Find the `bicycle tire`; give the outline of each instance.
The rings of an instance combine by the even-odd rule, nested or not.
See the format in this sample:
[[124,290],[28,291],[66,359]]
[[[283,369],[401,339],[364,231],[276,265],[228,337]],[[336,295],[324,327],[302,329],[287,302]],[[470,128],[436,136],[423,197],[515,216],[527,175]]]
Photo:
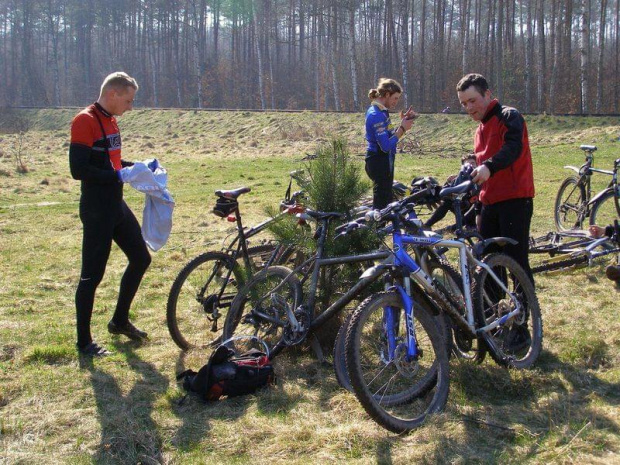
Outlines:
[[[227,254],[220,252],[207,252],[198,256],[185,265],[174,280],[168,297],[166,313],[168,329],[173,340],[179,348],[185,351],[195,347],[211,346],[220,342],[217,320],[226,313],[237,291],[237,286],[243,282],[243,276],[237,263]],[[208,316],[212,310],[217,310],[220,316],[214,321],[209,321]],[[232,270],[229,280],[226,284],[222,281],[229,270]],[[224,291],[220,299],[215,296]]]
[[[217,307],[218,313],[216,320],[221,319],[225,314],[237,292],[239,286],[243,285],[248,273],[226,253],[213,251],[202,254],[192,260],[184,266],[175,279],[169,293],[166,312],[168,329],[173,340],[179,348],[185,351],[195,347],[214,346],[222,340],[219,336],[208,337],[209,333],[220,333],[217,323],[208,319],[209,312],[204,305],[208,305],[213,312]],[[213,269],[208,266],[202,266],[209,262],[213,262],[215,267],[219,263],[224,264],[226,270],[232,269],[232,280],[225,285],[220,281],[218,286],[210,287],[205,297],[206,286],[211,286],[205,282]],[[254,269],[262,268],[275,249],[275,245],[270,243],[248,248],[248,254]],[[221,298],[216,301],[214,297],[223,291]],[[204,269],[204,273],[197,269]]]
[[[350,392],[353,392],[353,390],[348,372],[346,366],[346,350],[345,352],[346,333],[355,309],[365,299],[372,294],[372,290],[373,286],[371,286],[360,293],[346,306],[353,305],[353,310],[346,312],[346,316],[339,327],[334,341],[333,356],[333,363],[337,381],[339,385]],[[352,266],[348,273],[344,273],[350,278],[354,277],[356,281],[350,282],[345,278],[343,281],[345,285],[340,284],[342,290],[347,290],[355,284],[363,272],[374,265],[372,262],[363,262],[361,263],[354,263],[344,264],[344,266]],[[330,297],[330,305],[340,294]],[[341,274],[337,273],[337,278],[341,281]]]
[[[564,231],[572,229],[583,229],[583,225],[584,217],[579,214],[586,206],[587,199],[584,186],[580,182],[580,178],[576,176],[570,176],[561,183],[555,200],[554,215],[554,219],[555,225],[558,231]],[[568,196],[564,198],[564,194],[568,191]],[[571,213],[575,214],[574,220]]]
[[[290,305],[295,311],[301,302],[302,296],[301,282],[295,275],[289,277],[291,270],[282,266],[270,266],[255,274],[239,291],[232,302],[224,323],[223,334],[223,340],[228,340],[236,336],[255,336],[266,343],[271,357],[277,355],[284,346],[280,343],[283,336],[283,327],[276,323],[254,315],[253,310],[258,308],[269,317],[276,318],[284,322],[288,321],[286,314],[285,305]],[[242,347],[237,342],[233,348],[239,353],[252,347]],[[272,290],[287,278],[287,282],[276,294]]]
[[[417,360],[407,361],[404,355],[399,355],[391,361],[387,361],[383,320],[384,308],[389,307],[400,309],[399,328],[403,335],[405,318],[400,295],[395,291],[377,293],[370,296],[355,310],[348,328],[345,345],[347,367],[355,395],[372,419],[390,431],[400,433],[413,430],[422,424],[428,415],[440,412],[445,407],[449,391],[449,364],[445,346],[433,317],[423,305],[416,301],[414,315],[415,327],[418,347],[422,355]],[[397,350],[407,351],[402,342]],[[394,387],[402,392],[386,391]],[[367,374],[366,369],[376,371]]]
[[[535,363],[542,349],[543,331],[542,315],[533,284],[521,266],[512,258],[504,254],[498,253],[488,255],[483,260],[503,282],[511,294],[518,298],[526,312],[487,333],[492,339],[495,347],[487,347],[494,361],[500,365],[522,369],[529,368]],[[513,303],[509,296],[501,289],[485,269],[480,267],[474,277],[474,315],[479,329],[496,321],[506,314],[513,310]]]
[[618,204],[618,198],[613,191],[608,192],[595,202],[592,206],[590,217],[590,225],[598,225],[604,227],[614,224],[614,220],[620,219],[620,208]]
[[350,392],[354,392],[346,365],[346,335],[351,319],[353,312],[350,312],[345,319],[343,323],[340,327],[335,340],[333,354],[333,362],[335,374],[339,385]]
[[[248,256],[252,265],[252,274],[257,271],[264,268],[271,259],[274,252],[276,250],[277,244],[272,242],[267,242],[267,243],[255,246],[248,247]],[[244,263],[242,257],[237,257],[237,260],[240,266]],[[248,275],[247,270],[245,275]]]
[[[457,358],[480,364],[486,358],[486,346],[482,341],[477,338],[473,337],[458,327],[456,323],[452,321],[446,312],[442,312],[440,316],[435,318],[440,318],[439,324],[444,326],[443,333],[446,340],[446,345],[449,355],[454,354]],[[461,315],[466,318],[466,306],[463,293],[463,288],[461,275],[448,262],[432,259],[427,263],[429,274],[438,284],[442,292],[449,292],[458,302]]]
[[543,262],[543,264],[533,267],[532,268],[532,273],[538,273],[551,271],[555,271],[563,269],[582,264],[588,264],[588,257],[585,255],[581,255],[579,256],[569,258],[562,260]]

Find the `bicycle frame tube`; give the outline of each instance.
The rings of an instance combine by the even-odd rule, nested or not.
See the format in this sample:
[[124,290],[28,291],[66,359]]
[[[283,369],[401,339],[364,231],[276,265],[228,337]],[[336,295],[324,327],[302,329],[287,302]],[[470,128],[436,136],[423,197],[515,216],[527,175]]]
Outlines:
[[[490,267],[483,262],[475,258],[473,254],[464,242],[457,240],[445,240],[441,238],[423,237],[404,235],[397,230],[393,234],[396,259],[395,265],[403,265],[410,270],[411,276],[420,284],[435,295],[442,296],[437,293],[432,281],[406,252],[402,244],[423,245],[437,247],[457,248],[459,252],[459,258],[466,309],[466,321],[469,331],[473,333],[475,329],[475,324],[473,312],[473,305],[470,288],[469,264],[482,267],[504,292],[508,295],[515,305],[515,309],[500,319],[487,326],[476,330],[487,332],[505,323],[508,319],[521,313],[521,305]],[[462,318],[457,312],[449,311],[458,323]],[[451,309],[449,302],[445,309]]]
[[[390,265],[376,266],[366,271],[356,284],[341,297],[318,316],[312,319],[311,325],[311,329],[318,328],[339,311],[343,308],[365,289],[386,273]],[[364,261],[372,261],[382,259],[389,259],[391,252],[387,251],[380,251],[367,254],[348,256],[326,259],[317,260],[317,263],[327,264],[325,263],[333,264],[350,263]],[[314,303],[315,299],[312,298],[312,308],[314,314]]]
[[[406,252],[402,244],[408,244],[438,247],[457,248],[459,252],[460,271],[462,277],[466,310],[466,318],[465,322],[470,332],[473,333],[474,327],[473,306],[470,291],[470,281],[468,265],[468,250],[466,244],[457,240],[444,240],[443,238],[423,237],[407,235],[397,231],[393,233],[394,241],[394,247],[397,259],[395,265],[404,265],[410,272],[418,284],[435,296],[442,298],[441,294],[438,294],[431,279],[411,257]],[[449,313],[458,321],[463,317],[454,309]],[[442,299],[447,309],[452,307],[448,302]],[[470,252],[471,259],[475,260],[473,256]]]

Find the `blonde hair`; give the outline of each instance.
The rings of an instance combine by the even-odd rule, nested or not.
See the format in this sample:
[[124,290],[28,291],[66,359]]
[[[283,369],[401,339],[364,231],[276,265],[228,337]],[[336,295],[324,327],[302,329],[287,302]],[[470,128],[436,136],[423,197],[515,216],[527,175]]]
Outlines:
[[109,89],[114,89],[119,92],[125,91],[127,88],[131,87],[137,91],[139,87],[135,79],[131,77],[127,74],[123,72],[115,72],[108,75],[104,80],[102,84],[100,93],[102,94]]
[[374,99],[382,97],[396,93],[402,93],[403,91],[402,86],[396,80],[387,78],[380,78],[377,85],[377,88],[371,89],[369,90],[368,95],[369,99],[374,100]]

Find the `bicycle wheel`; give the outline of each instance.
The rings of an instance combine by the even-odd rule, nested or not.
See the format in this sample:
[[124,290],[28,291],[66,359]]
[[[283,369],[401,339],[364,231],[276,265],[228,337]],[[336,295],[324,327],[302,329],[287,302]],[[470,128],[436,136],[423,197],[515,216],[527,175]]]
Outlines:
[[346,335],[353,313],[349,313],[338,331],[334,345],[333,356],[333,363],[337,381],[341,387],[351,392],[353,391],[350,378],[347,370],[346,361]]
[[604,227],[614,224],[614,220],[620,220],[620,210],[618,206],[618,199],[612,190],[597,200],[592,206],[590,217],[590,225],[598,225]]
[[[248,256],[250,260],[252,267],[252,274],[261,269],[265,267],[272,259],[276,259],[273,254],[276,250],[277,244],[270,242],[261,245],[250,247],[248,249]],[[240,265],[243,264],[243,258],[238,257],[237,261],[238,261]]]
[[587,266],[589,260],[586,255],[581,255],[579,256],[566,258],[566,257],[559,256],[543,261],[540,265],[531,267],[532,273],[536,274],[542,272],[555,271],[564,269],[580,265]]
[[575,176],[570,176],[563,181],[558,191],[555,202],[554,215],[555,224],[558,231],[565,231],[571,229],[583,229],[583,212],[586,206],[586,195],[584,186],[579,182],[579,178]]
[[[447,342],[447,350],[458,358],[478,363],[482,362],[486,355],[486,346],[482,341],[459,328],[459,326],[449,318],[447,312],[442,312],[439,318],[447,319],[447,324],[444,322],[445,331],[445,335]],[[463,293],[463,288],[461,275],[447,262],[439,261],[433,259],[428,262],[429,275],[433,278],[440,291],[452,301],[456,303],[461,315],[466,319],[467,310]]]
[[[449,388],[449,365],[445,346],[432,315],[416,301],[413,321],[419,354],[415,359],[409,359],[407,354],[405,314],[401,298],[397,292],[381,292],[368,297],[354,312],[346,335],[346,362],[354,393],[368,414],[378,423],[391,431],[399,433],[412,430],[421,425],[428,415],[441,411],[446,404]],[[387,308],[392,310],[396,324],[393,329],[396,336],[396,349],[392,358],[388,352],[388,343],[385,324]]]
[[[284,336],[284,331],[289,319],[287,313],[288,308],[295,312],[300,305],[302,296],[301,285],[297,277],[293,275],[289,277],[291,270],[282,266],[272,266],[264,269],[255,275],[238,293],[234,299],[224,322],[223,339],[227,340],[237,336],[255,336],[266,343],[272,356],[276,355],[284,346],[280,342]],[[233,342],[235,350],[239,353],[251,348],[244,345],[250,339],[245,339],[238,342]],[[305,320],[305,316],[296,313],[296,317],[307,327],[310,322]],[[287,282],[282,284],[287,277]]]
[[487,347],[495,362],[501,365],[519,368],[529,368],[537,359],[542,349],[543,327],[541,312],[533,284],[521,266],[513,259],[504,254],[489,254],[483,261],[501,281],[509,292],[504,291],[500,286],[484,268],[480,268],[474,277],[474,315],[479,329],[496,322],[515,309],[515,304],[511,297],[516,298],[521,305],[524,312],[510,319],[487,333],[492,343]]
[[195,347],[202,347],[217,344],[220,340],[218,321],[225,316],[237,291],[237,286],[243,283],[243,276],[235,261],[227,254],[219,252],[207,252],[196,257],[183,268],[174,281],[170,291],[167,303],[167,325],[173,340],[183,351]]

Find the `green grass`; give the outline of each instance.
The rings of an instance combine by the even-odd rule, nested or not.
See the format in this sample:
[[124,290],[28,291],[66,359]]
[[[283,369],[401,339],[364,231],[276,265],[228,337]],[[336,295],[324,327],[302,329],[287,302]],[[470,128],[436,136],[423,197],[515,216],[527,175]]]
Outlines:
[[[535,369],[525,372],[507,371],[488,361],[478,367],[453,362],[450,399],[446,411],[406,437],[391,435],[370,421],[354,397],[339,388],[331,369],[318,364],[309,351],[292,351],[277,360],[278,385],[259,394],[205,405],[192,397],[181,403],[184,393],[176,386],[175,373],[186,367],[196,369],[206,362],[207,353],[181,353],[172,342],[165,324],[165,304],[172,280],[187,261],[205,249],[218,249],[234,225],[211,215],[215,189],[250,186],[253,190],[240,201],[247,225],[265,218],[266,208],[276,206],[288,184],[287,173],[304,165],[302,158],[334,134],[346,138],[355,156],[364,154],[362,114],[337,115],[136,110],[120,119],[126,159],[158,158],[169,170],[170,188],[176,200],[173,232],[167,245],[157,253],[132,306],[132,318],[152,336],[143,347],[108,334],[105,327],[112,313],[126,259],[114,246],[103,282],[98,289],[92,325],[95,338],[115,352],[112,357],[87,363],[78,359],[73,349],[75,335],[74,294],[80,267],[81,227],[78,215],[79,185],[68,174],[67,139],[72,110],[22,111],[31,128],[23,137],[22,158],[29,172],[17,174],[14,153],[19,136],[5,125],[0,144],[0,462],[133,463],[313,463],[318,461],[400,463],[519,463],[620,462],[620,325],[617,315],[618,289],[604,277],[604,265],[536,279],[545,328],[544,351]],[[579,143],[597,144],[595,166],[608,168],[619,155],[620,118],[527,117],[534,160],[537,193],[532,233],[552,230],[551,208],[559,183],[569,172],[561,167],[583,163]],[[441,181],[457,170],[460,156],[470,150],[475,124],[461,115],[424,115],[412,131],[420,147],[414,153],[398,155],[396,177],[405,182],[418,175],[432,175]],[[126,188],[126,200],[137,214],[142,210],[142,196]],[[363,167],[363,156],[354,160]],[[603,187],[601,176],[594,187]]]

